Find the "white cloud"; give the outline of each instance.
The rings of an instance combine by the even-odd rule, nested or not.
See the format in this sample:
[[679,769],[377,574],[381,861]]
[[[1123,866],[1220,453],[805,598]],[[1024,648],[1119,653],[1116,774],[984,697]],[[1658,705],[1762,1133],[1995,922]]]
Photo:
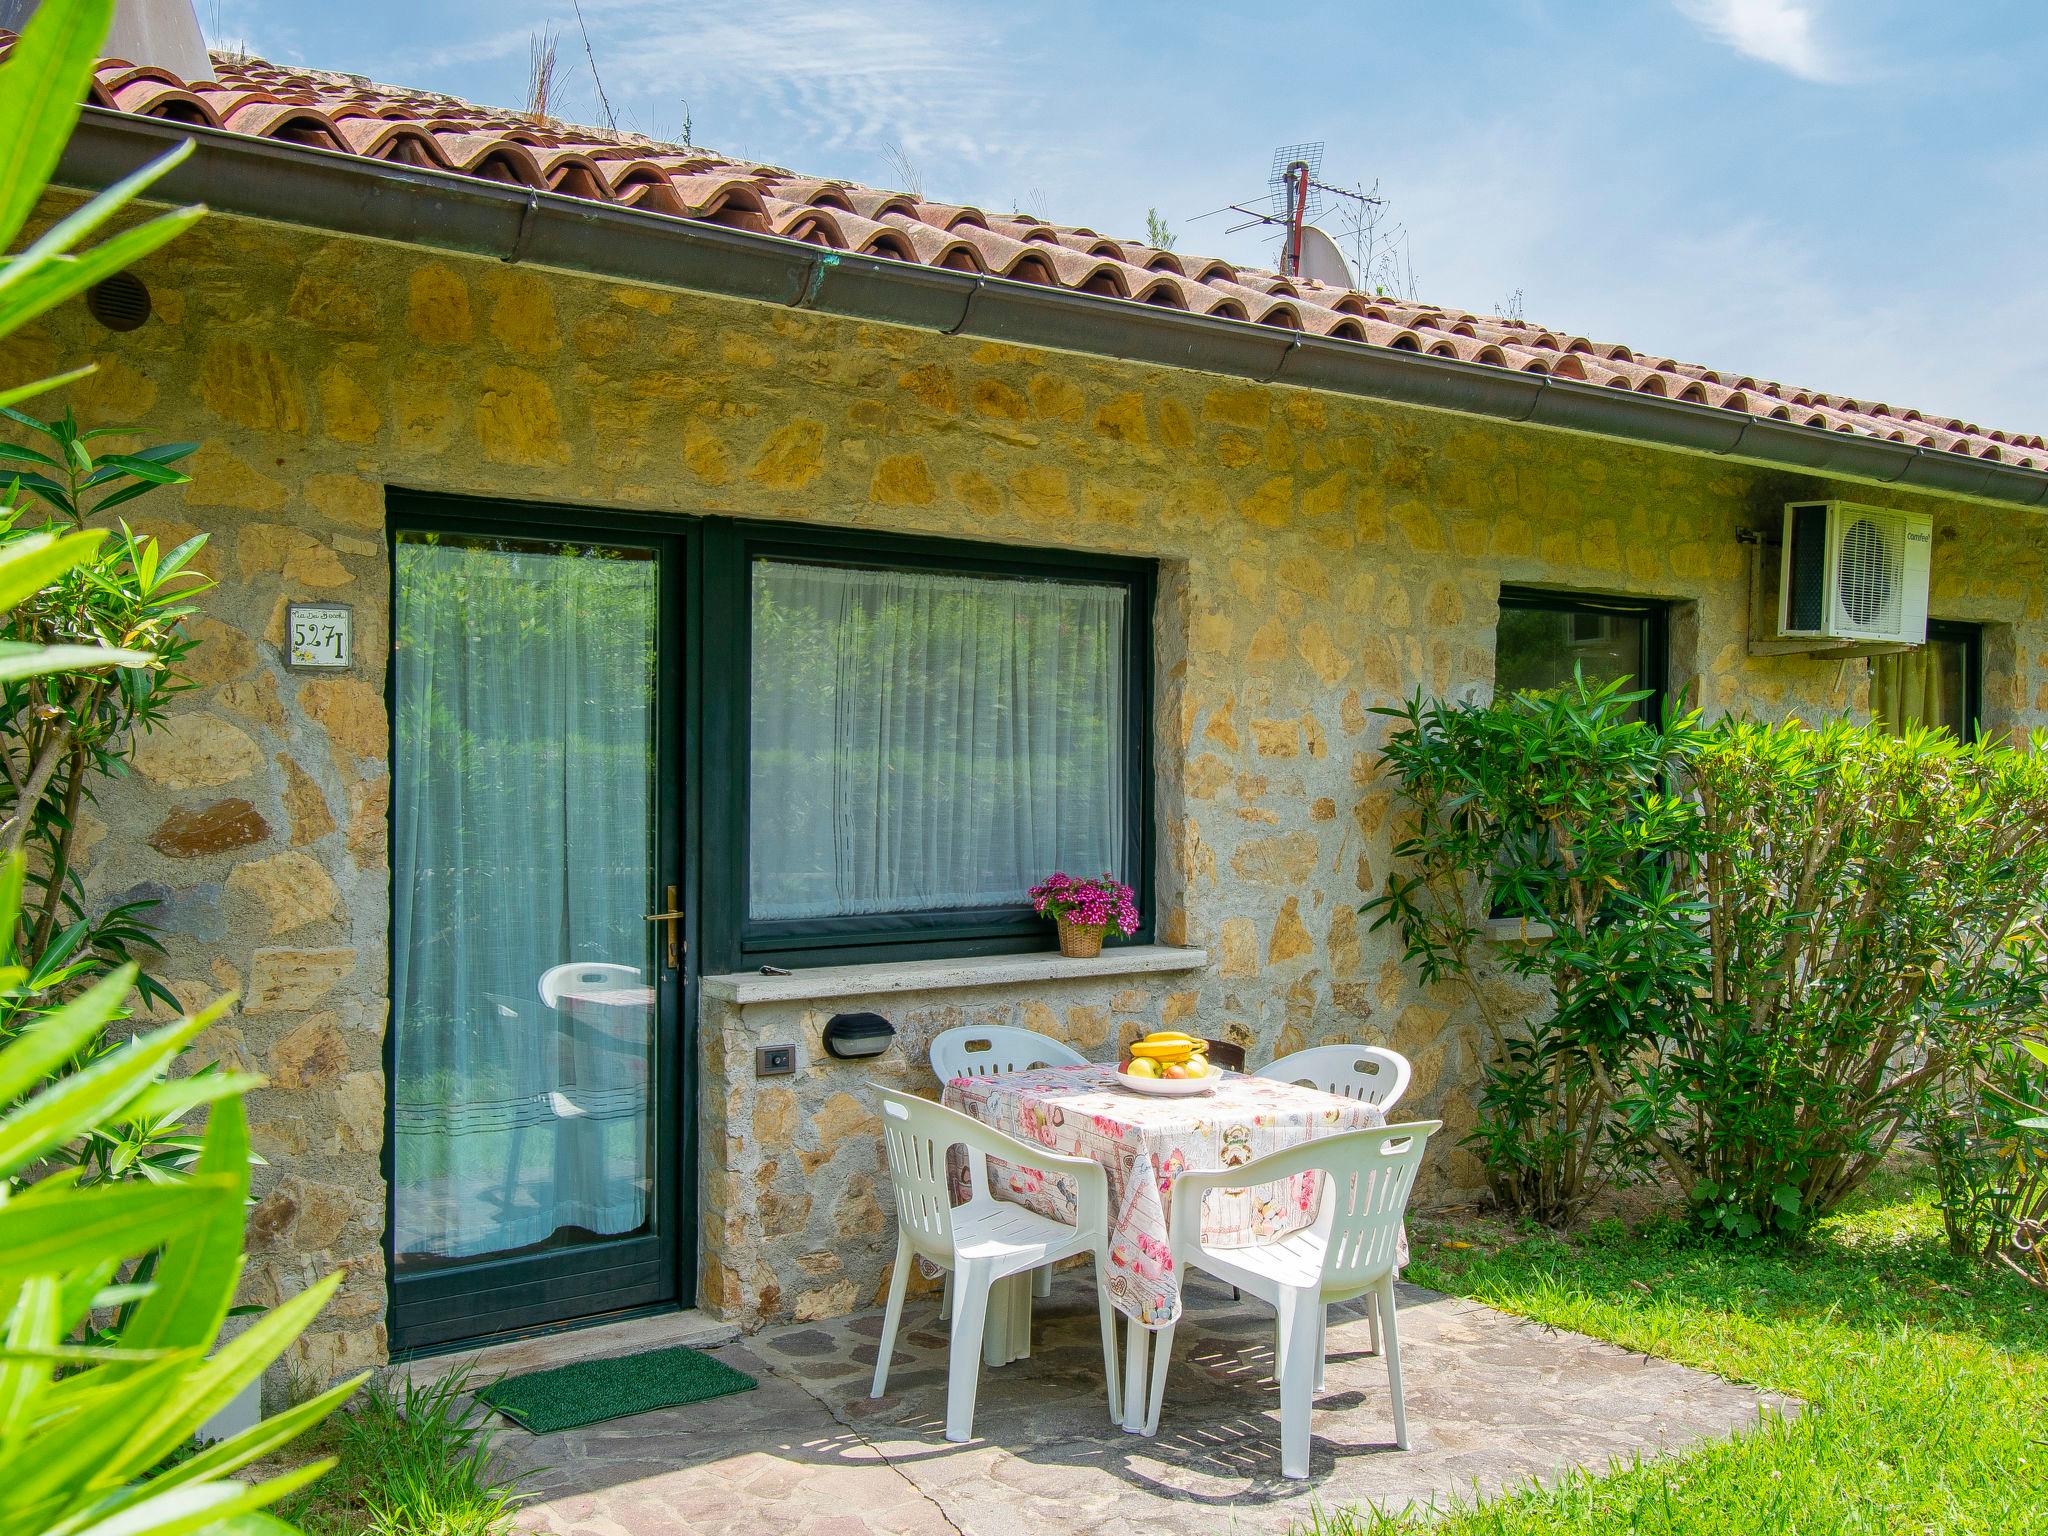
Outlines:
[[1832,84],[1846,78],[1842,64],[1820,34],[1814,5],[1808,0],[1674,0],[1679,10],[1707,33],[1746,56],[1781,69],[1803,80]]
[[[1024,76],[1023,51],[987,13],[959,5],[910,0],[586,0],[584,10],[608,91],[616,96],[718,97],[751,101],[750,118],[774,123],[786,141],[793,123],[811,144],[871,146],[894,140],[910,154],[974,159],[1016,142],[1021,103],[1007,82]],[[582,52],[572,28],[564,27],[564,54]]]

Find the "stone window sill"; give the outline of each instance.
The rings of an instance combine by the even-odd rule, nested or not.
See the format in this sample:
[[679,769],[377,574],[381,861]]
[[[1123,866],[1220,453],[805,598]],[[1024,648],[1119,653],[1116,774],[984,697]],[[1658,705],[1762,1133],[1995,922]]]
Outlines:
[[1486,921],[1486,937],[1491,942],[1504,944],[1517,943],[1548,938],[1554,933],[1551,925],[1541,922],[1528,922],[1515,918],[1493,918]]
[[703,997],[740,1004],[787,1002],[992,987],[1046,981],[1087,979],[1200,970],[1209,963],[1206,950],[1158,945],[1110,946],[1091,959],[1072,959],[1055,952],[822,967],[777,976],[748,972],[707,975],[699,980]]

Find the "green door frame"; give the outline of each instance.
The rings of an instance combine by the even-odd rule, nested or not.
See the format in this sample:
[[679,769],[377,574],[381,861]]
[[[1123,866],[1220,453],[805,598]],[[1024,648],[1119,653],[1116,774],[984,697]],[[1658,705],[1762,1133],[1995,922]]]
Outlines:
[[[657,664],[656,891],[674,882],[686,914],[679,968],[657,967],[656,1054],[648,1088],[656,1141],[654,1235],[598,1242],[537,1254],[486,1259],[401,1277],[394,1250],[396,1193],[390,1131],[383,1147],[390,1352],[396,1359],[581,1323],[694,1304],[696,1294],[698,1193],[696,1051],[699,892],[700,736],[691,723],[701,695],[701,524],[694,519],[658,518],[453,497],[393,488],[388,494],[387,549],[395,642],[397,536],[402,532],[439,532],[653,549],[659,561],[660,609]],[[396,998],[384,1048],[387,1127],[395,1122]],[[395,766],[397,721],[387,669],[386,694]]]

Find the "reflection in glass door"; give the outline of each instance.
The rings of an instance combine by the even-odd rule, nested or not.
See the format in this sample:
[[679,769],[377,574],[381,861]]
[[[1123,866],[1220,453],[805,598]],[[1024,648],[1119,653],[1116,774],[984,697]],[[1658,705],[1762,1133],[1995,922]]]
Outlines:
[[669,1300],[677,1293],[675,1193],[678,961],[670,725],[676,714],[662,665],[673,543],[565,543],[466,531],[459,526],[399,531],[394,537],[391,1233],[394,1349],[414,1348]]

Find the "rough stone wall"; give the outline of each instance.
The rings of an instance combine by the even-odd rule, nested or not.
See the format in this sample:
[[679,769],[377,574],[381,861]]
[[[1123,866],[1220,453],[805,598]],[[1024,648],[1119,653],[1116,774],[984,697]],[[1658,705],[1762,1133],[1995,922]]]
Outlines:
[[[1863,706],[1862,663],[1747,656],[1747,529],[1771,526],[1784,499],[1828,495],[1828,484],[1680,456],[1204,376],[950,338],[216,217],[141,267],[157,316],[133,334],[111,335],[72,304],[0,347],[0,378],[98,360],[99,374],[60,397],[93,424],[134,423],[145,440],[197,439],[191,487],[137,504],[146,530],[213,535],[197,689],[137,754],[135,778],[96,806],[89,877],[96,892],[162,895],[179,995],[243,994],[209,1049],[272,1076],[253,1104],[262,1168],[250,1292],[265,1301],[342,1266],[349,1284],[303,1347],[307,1373],[326,1376],[383,1354],[381,1034],[387,1013],[386,485],[585,507],[788,519],[1151,556],[1161,562],[1157,699],[1160,939],[1209,948],[1187,1016],[1265,1056],[1328,1039],[1389,1042],[1416,1062],[1411,1107],[1448,1120],[1434,1189],[1470,1187],[1476,1170],[1454,1143],[1470,1120],[1474,1026],[1404,972],[1389,934],[1366,934],[1354,908],[1386,873],[1391,801],[1374,764],[1388,724],[1368,711],[1415,691],[1487,690],[1501,581],[1634,594],[1679,601],[1672,670],[1710,708],[1811,715]],[[1934,614],[1992,623],[1985,695],[1991,723],[2032,724],[2048,709],[2042,534],[2023,514],[1838,489],[1861,500],[1928,506],[1936,515]],[[769,1213],[736,1214],[752,1193],[731,1184],[706,1199],[706,1301],[753,1317],[869,1299],[871,1274],[811,1275],[815,1212],[785,1262],[761,1259]],[[789,1126],[788,1153],[867,1133],[831,1071],[760,1091],[727,1060],[707,1074],[706,1133],[760,1140],[704,1167],[751,1178]],[[279,658],[283,604],[298,597],[355,604],[356,666],[342,677],[286,673]],[[972,994],[920,1002],[919,1030],[941,1017],[1030,1004]],[[736,1033],[726,1020],[707,1030],[714,1053]]]
[[[701,1292],[706,1305],[731,1318],[812,1320],[885,1301],[896,1238],[879,1119],[865,1090],[874,1083],[930,1097],[937,1089],[928,1061],[931,1040],[950,1027],[1017,1026],[1066,1042],[1094,1060],[1105,1060],[1151,1029],[1186,1026],[1199,1013],[1200,977],[1186,972],[1032,982],[955,991],[767,1003],[706,1000],[700,1023],[703,1262]],[[833,1013],[857,1009],[881,1012],[897,1027],[896,1043],[883,1057],[837,1061],[822,1048],[823,1028]],[[754,1049],[761,1044],[796,1044],[799,1070],[792,1077],[754,1078]]]

